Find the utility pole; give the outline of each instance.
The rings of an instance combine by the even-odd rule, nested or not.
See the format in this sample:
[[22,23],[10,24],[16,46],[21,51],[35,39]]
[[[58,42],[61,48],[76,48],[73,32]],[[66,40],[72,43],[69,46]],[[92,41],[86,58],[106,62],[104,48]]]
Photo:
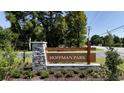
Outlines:
[[88,28],[88,32],[86,33],[88,33],[87,42],[87,64],[90,64],[91,60],[91,46],[89,38],[90,40],[90,36],[91,26],[88,26],[87,30]]
[[90,37],[91,26],[88,26],[88,40]]

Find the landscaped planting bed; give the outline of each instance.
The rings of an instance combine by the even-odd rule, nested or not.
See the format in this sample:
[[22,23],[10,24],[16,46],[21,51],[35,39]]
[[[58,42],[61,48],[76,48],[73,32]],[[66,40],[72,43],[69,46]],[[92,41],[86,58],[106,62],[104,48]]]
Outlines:
[[[7,74],[4,73],[6,72],[1,70],[3,73],[3,77],[1,74],[1,80],[14,81],[38,81],[36,80],[41,81],[103,81],[107,80],[107,77],[106,70],[105,66],[101,66],[101,68],[97,69],[53,69],[55,70],[51,69],[44,70],[38,71],[32,71],[31,65],[32,66],[30,63],[26,63],[25,65],[23,64],[17,65],[20,67],[17,67],[11,70],[12,71],[8,71],[5,73],[9,73]],[[124,76],[123,72],[121,72],[120,75],[120,80],[122,80]],[[6,77],[8,78],[3,78]]]

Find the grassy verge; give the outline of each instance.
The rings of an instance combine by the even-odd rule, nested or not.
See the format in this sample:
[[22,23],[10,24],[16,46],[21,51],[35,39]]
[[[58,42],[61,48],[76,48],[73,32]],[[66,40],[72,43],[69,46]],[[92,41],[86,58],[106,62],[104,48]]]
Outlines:
[[[105,63],[105,58],[97,58],[96,60],[96,64],[97,63],[104,65]],[[124,71],[124,59],[122,59],[123,63],[117,67],[120,69],[123,71]]]
[[105,58],[96,58],[96,63],[98,63],[104,65],[105,63]]
[[96,51],[101,51],[101,52],[105,50],[97,48],[96,47]]

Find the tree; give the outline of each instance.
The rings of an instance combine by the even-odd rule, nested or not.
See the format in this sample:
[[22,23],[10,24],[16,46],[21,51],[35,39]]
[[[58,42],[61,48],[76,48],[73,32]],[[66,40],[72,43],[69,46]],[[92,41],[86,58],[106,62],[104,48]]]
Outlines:
[[92,39],[90,40],[92,45],[95,45],[102,44],[102,38],[98,35],[94,35],[90,38]]
[[[64,36],[66,29],[67,26],[65,21],[65,17],[63,16],[63,12],[61,11],[48,11],[44,12],[38,12],[38,19],[42,24],[43,25],[45,34],[44,33],[45,37],[45,41],[49,42],[47,43],[48,47],[57,47],[62,44],[64,43]],[[43,14],[43,16],[39,16],[42,14]]]
[[113,37],[111,33],[107,33],[109,34],[105,36],[104,39],[104,45],[107,46],[113,46],[114,40],[113,42]]
[[15,44],[14,44],[17,48],[18,50],[18,45],[24,48],[23,49],[23,50],[27,49],[28,43],[31,38],[33,42],[35,40],[42,41],[46,41],[48,45],[48,47],[57,47],[60,45],[66,44],[67,45],[70,41],[70,46],[81,46],[83,45],[85,41],[86,27],[86,15],[82,12],[76,11],[78,12],[72,12],[54,11],[29,11],[18,11],[9,12],[11,11],[7,12],[6,13],[6,18],[10,21],[11,25],[11,29],[14,33],[18,33],[19,37],[15,40]]
[[36,32],[36,28],[40,28],[41,31],[42,28],[41,23],[38,22],[36,17],[34,15],[35,13],[34,12],[30,12],[26,11],[25,12],[21,11],[14,11],[10,12],[11,11],[7,12],[6,11],[6,16],[7,20],[9,20],[11,24],[11,29],[13,32],[18,34],[18,38],[15,40],[15,44],[14,44],[17,48],[19,44],[20,46],[18,47],[20,47],[24,50],[23,54],[24,52],[23,57],[23,62],[25,62],[25,50],[28,49],[28,43],[31,37],[31,36],[35,35],[34,32],[35,30]]
[[122,45],[124,48],[124,38],[122,38]]
[[66,45],[70,47],[74,46],[77,47],[82,47],[83,46],[85,41],[87,41],[85,39],[87,38],[85,37],[86,31],[86,23],[87,19],[85,13],[82,11],[71,11],[67,12],[67,15],[65,16],[68,28],[65,35],[67,36],[65,36],[66,40]]
[[118,36],[114,35],[114,40],[113,38],[114,42],[114,46],[121,47],[121,40]]
[[5,29],[1,28],[0,33],[0,49],[4,50],[5,49],[9,46],[13,46],[12,45],[13,40],[18,36],[12,32],[9,28]]
[[32,36],[32,38],[35,37],[36,37],[35,32],[42,32],[42,28],[43,29],[40,22],[39,24],[38,21],[36,17],[35,16],[35,12],[31,12],[15,11],[9,12],[11,11],[7,12],[6,11],[6,16],[7,20],[9,20],[11,24],[11,30],[15,33],[16,33],[20,36],[16,39],[15,44],[16,47],[20,46],[18,47],[22,46],[21,47],[23,46],[24,51],[26,48],[26,44],[28,45],[29,40]]

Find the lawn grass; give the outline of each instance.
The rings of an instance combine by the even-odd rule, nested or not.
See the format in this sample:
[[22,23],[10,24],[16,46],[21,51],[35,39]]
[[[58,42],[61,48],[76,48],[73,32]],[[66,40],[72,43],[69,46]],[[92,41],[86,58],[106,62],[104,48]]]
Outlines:
[[96,63],[98,63],[104,65],[105,63],[105,58],[96,58]]
[[[25,63],[32,63],[32,59],[25,59]],[[23,59],[17,59],[14,61],[19,62],[23,62]]]
[[96,51],[101,51],[101,52],[105,50],[97,48],[96,47]]

